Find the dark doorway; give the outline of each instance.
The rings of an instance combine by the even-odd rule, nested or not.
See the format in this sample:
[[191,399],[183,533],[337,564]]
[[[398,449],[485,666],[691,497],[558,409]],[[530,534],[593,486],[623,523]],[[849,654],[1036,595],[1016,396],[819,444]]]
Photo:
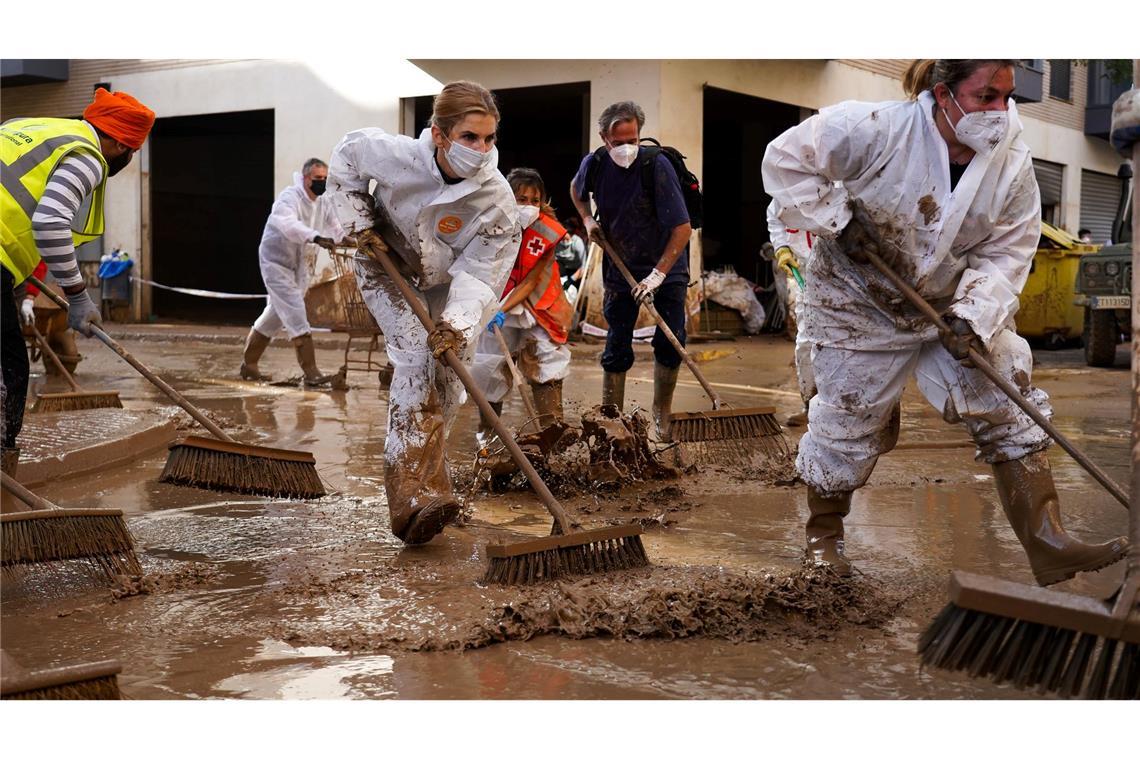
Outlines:
[[[163,285],[235,293],[265,293],[256,255],[262,232],[274,199],[274,110],[261,110],[157,119],[150,138],[152,250],[153,279]],[[223,300],[186,295],[153,288],[153,312],[159,317],[218,323],[250,323],[264,307],[264,300]]]
[[703,183],[705,220],[702,235],[702,247],[705,269],[720,269],[730,265],[740,275],[760,285],[769,285],[772,280],[770,264],[761,261],[759,254],[762,244],[769,240],[765,211],[772,198],[764,191],[761,168],[764,152],[769,142],[800,121],[800,107],[711,87],[704,87]]
[[[553,206],[561,218],[575,214],[569,195],[569,185],[589,147],[589,82],[494,90],[501,116],[498,140],[500,169],[505,177],[513,167],[529,167],[537,170],[542,177]],[[415,104],[415,135],[430,123],[432,97],[417,97]]]

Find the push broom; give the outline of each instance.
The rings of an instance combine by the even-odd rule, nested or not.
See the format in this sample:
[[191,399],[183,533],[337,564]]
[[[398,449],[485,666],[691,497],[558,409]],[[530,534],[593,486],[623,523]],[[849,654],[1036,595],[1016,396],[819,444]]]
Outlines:
[[[668,435],[672,441],[687,444],[697,444],[698,450],[712,448],[701,452],[705,458],[736,463],[747,460],[757,450],[767,457],[786,457],[790,455],[790,449],[779,423],[775,418],[776,408],[771,406],[734,409],[729,407],[716,392],[651,302],[642,304],[701,385],[712,402],[713,410],[696,412],[671,412]],[[602,239],[599,243],[632,289],[638,283],[621,258],[606,240]]]
[[[1130,512],[1131,541],[1126,580],[1112,604],[1074,594],[1049,590],[959,571],[952,572],[949,603],[921,636],[917,649],[924,665],[965,672],[974,677],[988,677],[997,683],[1010,682],[1020,688],[1036,687],[1039,692],[1093,698],[1140,699],[1140,516],[1117,484],[1068,439],[976,350],[969,349],[969,360],[1037,423]],[[920,311],[941,329],[948,329],[936,310],[874,252],[863,251],[869,261]]]
[[26,669],[9,654],[0,649],[0,698],[7,700],[117,700],[122,699],[116,676],[121,672],[121,664],[114,660],[68,665],[36,670]]
[[[239,443],[223,431],[177,391],[147,368],[97,325],[91,325],[92,333],[207,429],[217,440],[192,435],[172,445],[160,481],[212,490],[290,498],[318,498],[326,493],[317,471],[314,457],[309,453]],[[29,277],[56,303],[66,310],[66,301],[42,285],[35,277]]]
[[[453,349],[447,349],[441,359],[457,375],[485,418],[489,420],[517,466],[521,469],[554,520],[551,536],[514,544],[495,544],[487,546],[488,566],[484,578],[486,583],[529,584],[553,580],[571,575],[600,573],[650,565],[641,537],[642,528],[632,525],[584,531],[572,520],[547,487],[500,418],[495,413],[472,376]],[[379,263],[429,333],[435,329],[429,312],[396,268],[385,250],[365,244],[359,251]]]
[[73,390],[68,393],[47,393],[39,394],[31,410],[33,413],[71,411],[106,408],[123,408],[117,391],[85,391],[78,384],[62,363],[57,354],[53,351],[44,337],[33,324],[31,328],[43,354],[50,359]]
[[120,575],[142,575],[142,569],[135,553],[133,541],[121,510],[95,509],[64,509],[31,492],[5,473],[1,473],[0,480],[4,490],[26,505],[26,511],[0,514],[0,561],[4,571],[12,571],[21,566],[71,560],[83,560],[88,569],[111,580]]

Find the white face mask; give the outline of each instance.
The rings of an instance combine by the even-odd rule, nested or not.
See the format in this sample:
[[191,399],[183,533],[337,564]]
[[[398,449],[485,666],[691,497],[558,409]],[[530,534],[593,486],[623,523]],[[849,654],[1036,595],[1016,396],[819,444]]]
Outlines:
[[538,219],[540,211],[538,207],[530,205],[522,205],[518,207],[520,223],[523,229],[527,229]]
[[615,164],[623,168],[629,168],[636,159],[639,149],[638,145],[634,144],[624,144],[609,148],[609,155]]
[[1008,112],[992,110],[965,113],[951,91],[950,96],[962,116],[954,126],[955,136],[958,141],[980,155],[986,155],[997,147],[1005,137],[1009,122]]
[[451,145],[446,152],[447,161],[454,173],[461,178],[469,178],[473,176],[482,168],[486,166],[493,167],[497,165],[497,148],[493,147],[489,152],[482,153],[451,140]]

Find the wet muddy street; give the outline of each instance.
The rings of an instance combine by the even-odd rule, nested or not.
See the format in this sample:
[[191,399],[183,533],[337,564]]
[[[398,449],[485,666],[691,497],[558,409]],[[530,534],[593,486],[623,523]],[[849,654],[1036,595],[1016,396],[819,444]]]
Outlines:
[[[423,547],[407,548],[390,534],[381,467],[387,402],[374,374],[350,373],[351,390],[327,394],[237,381],[240,345],[135,337],[124,344],[243,442],[312,452],[331,495],[309,502],[235,496],[157,483],[167,450],[154,451],[104,472],[54,480],[35,490],[61,506],[122,508],[138,545],[146,575],[110,590],[65,570],[3,579],[3,648],[31,667],[115,657],[124,665],[118,683],[129,698],[375,699],[616,698],[652,699],[1033,698],[1033,694],[917,667],[916,638],[945,602],[946,578],[952,567],[1032,584],[1026,560],[997,499],[989,467],[975,462],[964,427],[947,425],[910,384],[904,399],[900,447],[881,459],[869,485],[857,493],[847,525],[847,552],[859,570],[849,582],[801,566],[806,489],[775,477],[767,462],[744,468],[708,465],[679,479],[639,483],[615,493],[572,490],[563,502],[588,528],[639,521],[653,568],[526,588],[481,585],[486,543],[549,533],[550,517],[529,493],[470,494],[468,519]],[[1119,483],[1128,483],[1129,376],[1124,345],[1114,370],[1088,369],[1079,350],[1036,352],[1035,383],[1051,394],[1057,424]],[[775,405],[781,421],[799,409],[790,341],[764,337],[695,345],[710,380],[734,406]],[[1068,529],[1086,541],[1104,541],[1126,531],[1126,512],[1062,451],[1049,449]],[[93,341],[83,341],[80,383],[118,391],[128,409],[170,404],[126,365]],[[566,392],[568,415],[579,414],[600,398],[599,345],[578,343]],[[475,407],[468,402],[455,421],[448,444],[453,477],[467,477],[474,457]],[[650,406],[653,361],[647,346],[638,346],[625,404]],[[1120,585],[1124,563],[1056,587],[1102,597]],[[708,406],[696,381],[682,372],[674,408],[691,412]],[[292,350],[273,346],[261,364],[277,378],[297,374]],[[341,365],[341,353],[326,347],[317,356],[326,372]],[[513,395],[504,408],[509,425],[523,420],[522,403]],[[787,431],[793,444],[803,428]]]

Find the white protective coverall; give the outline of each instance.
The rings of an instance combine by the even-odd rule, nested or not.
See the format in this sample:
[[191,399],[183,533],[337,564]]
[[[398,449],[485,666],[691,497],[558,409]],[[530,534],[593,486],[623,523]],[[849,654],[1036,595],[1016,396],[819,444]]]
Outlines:
[[1052,414],[1046,393],[1030,385],[1032,359],[1028,344],[1013,331],[1013,319],[1040,235],[1040,201],[1029,150],[1019,138],[1022,127],[1014,103],[1008,102],[1009,128],[989,153],[975,155],[952,193],[947,145],[935,126],[933,95],[924,91],[916,101],[872,103],[846,102],[830,107],[781,135],[768,146],[763,163],[764,186],[780,205],[779,219],[787,226],[817,234],[807,269],[806,313],[801,329],[814,347],[812,361],[818,390],[809,407],[809,429],[801,441],[797,463],[802,479],[823,494],[851,491],[865,484],[879,455],[893,445],[884,428],[909,376],[915,373],[920,390],[948,422],[964,421],[977,446],[977,458],[992,463],[1016,459],[1049,446],[1048,435],[978,371],[961,366],[940,343],[936,327],[915,310],[871,265],[853,263],[835,241],[853,215],[848,203],[855,198],[864,205],[897,271],[938,310],[966,320],[984,343],[992,364],[1047,416]]
[[[475,334],[494,313],[522,240],[516,202],[508,183],[496,167],[497,159],[457,184],[446,184],[435,160],[435,148],[429,127],[417,139],[368,128],[348,133],[335,148],[330,161],[328,184],[334,207],[348,234],[376,227],[390,247],[393,260],[426,303],[434,320],[445,320],[467,340],[466,360],[473,352]],[[354,269],[361,292],[384,335],[388,359],[392,367],[385,452],[385,477],[393,533],[402,538],[413,516],[434,498],[452,496],[444,446],[449,425],[466,396],[457,376],[434,359],[428,344],[428,332],[378,264],[358,254]],[[369,200],[369,181],[377,183]]]
[[[518,356],[518,368],[523,377],[532,384],[542,384],[565,379],[569,373],[571,354],[568,345],[555,342],[524,306],[519,304],[506,314],[501,331],[511,353]],[[490,402],[501,402],[510,392],[514,384],[497,338],[484,330],[478,340],[474,363],[471,369],[473,375]]]
[[274,203],[265,227],[259,248],[259,267],[269,296],[265,308],[252,327],[263,335],[271,337],[284,326],[290,339],[310,333],[304,299],[309,279],[309,269],[304,255],[315,235],[339,240],[345,236],[331,203],[322,195],[311,201],[304,187],[303,175],[294,172],[293,184],[282,191]]
[[[794,315],[796,328],[794,359],[799,389],[805,406],[816,393],[814,376],[811,364],[811,343],[807,340],[806,333],[802,325],[804,317],[804,299],[798,283],[793,276],[786,276],[787,291],[791,309]],[[779,218],[779,203],[773,199],[767,210],[767,219],[771,243],[776,250],[786,246],[791,249],[801,267],[801,277],[807,268],[811,253],[810,234],[805,231],[787,227]]]

